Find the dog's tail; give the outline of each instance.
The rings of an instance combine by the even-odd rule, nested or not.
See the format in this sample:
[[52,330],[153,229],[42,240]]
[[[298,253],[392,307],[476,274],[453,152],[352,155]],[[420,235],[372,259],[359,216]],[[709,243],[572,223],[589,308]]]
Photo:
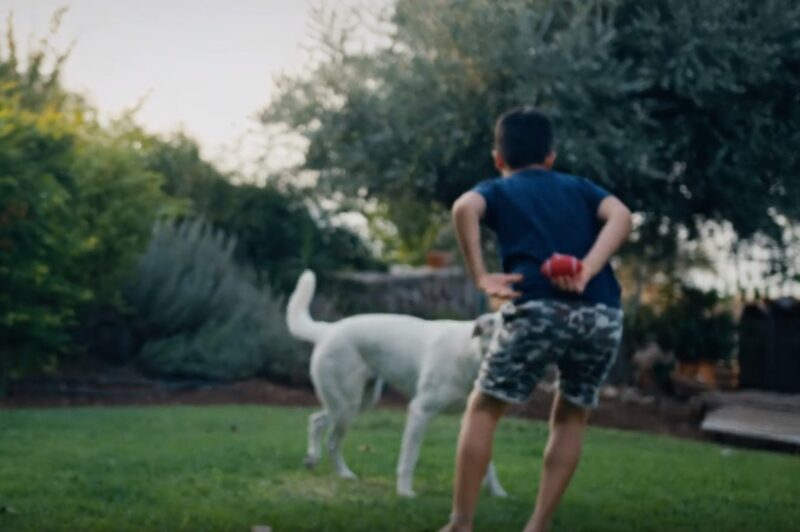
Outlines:
[[312,271],[306,269],[300,277],[294,291],[290,297],[287,306],[286,320],[289,331],[295,337],[315,343],[323,337],[331,324],[323,322],[314,322],[309,313],[309,307],[315,291],[316,279]]

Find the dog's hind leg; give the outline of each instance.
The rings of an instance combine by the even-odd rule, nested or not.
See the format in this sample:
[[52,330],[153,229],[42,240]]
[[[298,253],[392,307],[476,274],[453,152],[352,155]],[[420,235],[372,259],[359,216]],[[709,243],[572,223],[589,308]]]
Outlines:
[[338,476],[346,478],[355,478],[355,474],[348,468],[342,455],[341,444],[347,430],[359,411],[367,382],[371,376],[371,372],[356,349],[349,345],[345,338],[333,337],[329,341],[319,344],[312,355],[311,366],[311,375],[315,390],[327,413],[327,423],[331,428],[328,438],[327,448]]
[[340,478],[354,479],[358,477],[350,470],[345,461],[342,453],[341,444],[345,434],[358,408],[357,404],[353,406],[356,407],[343,412],[339,411],[333,421],[333,428],[329,437],[328,444],[328,450],[335,469]]
[[431,418],[441,409],[438,405],[426,403],[419,395],[409,403],[406,425],[403,435],[397,471],[397,493],[402,496],[409,497],[415,496],[413,489],[413,476],[426,428]]
[[313,468],[319,460],[321,456],[322,439],[326,430],[330,424],[330,416],[326,410],[322,410],[314,413],[309,416],[308,425],[308,451],[304,461],[306,467]]

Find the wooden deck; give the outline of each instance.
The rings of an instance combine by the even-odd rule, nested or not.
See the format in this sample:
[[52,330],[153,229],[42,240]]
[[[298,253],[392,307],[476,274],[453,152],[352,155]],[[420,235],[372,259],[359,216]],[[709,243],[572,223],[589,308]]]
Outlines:
[[701,425],[702,430],[716,434],[774,443],[786,444],[800,447],[800,395],[792,395],[755,391],[742,391],[738,392],[711,392],[703,394],[700,398],[708,412]]
[[800,414],[800,394],[785,394],[756,390],[742,390],[738,391],[713,391],[704,393],[700,395],[699,399],[707,409],[715,409],[724,406],[747,406],[769,410],[785,411],[796,412]]

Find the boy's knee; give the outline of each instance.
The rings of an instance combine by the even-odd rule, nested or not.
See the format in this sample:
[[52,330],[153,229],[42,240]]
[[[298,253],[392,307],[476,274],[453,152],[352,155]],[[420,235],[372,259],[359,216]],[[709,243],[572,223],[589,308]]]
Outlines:
[[559,394],[556,399],[556,403],[552,419],[553,423],[558,424],[576,423],[577,424],[587,424],[591,410],[583,406],[578,405],[569,401]]
[[486,413],[498,418],[502,416],[508,407],[508,403],[475,389],[472,393],[470,397],[468,409],[471,412],[479,412]]

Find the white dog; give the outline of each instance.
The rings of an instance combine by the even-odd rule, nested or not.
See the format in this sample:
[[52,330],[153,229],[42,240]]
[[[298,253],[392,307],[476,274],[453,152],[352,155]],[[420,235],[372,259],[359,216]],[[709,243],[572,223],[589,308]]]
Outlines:
[[[288,303],[287,320],[289,330],[294,336],[315,343],[310,365],[310,374],[317,394],[324,408],[310,416],[306,465],[312,468],[321,457],[321,441],[327,428],[332,428],[328,441],[328,449],[339,477],[355,478],[355,474],[347,466],[341,453],[341,443],[346,431],[359,411],[375,403],[379,397],[383,380],[412,399],[409,404],[397,471],[397,493],[404,496],[413,496],[413,474],[427,424],[434,415],[443,410],[463,409],[494,328],[496,318],[494,314],[484,315],[476,321],[425,320],[409,316],[389,314],[364,314],[346,318],[334,323],[316,322],[311,319],[308,309],[315,290],[315,275],[307,270],[302,274]],[[497,478],[494,466],[490,463],[485,482],[493,496],[507,495]],[[372,383],[373,389],[371,401],[364,399],[365,392]]]

